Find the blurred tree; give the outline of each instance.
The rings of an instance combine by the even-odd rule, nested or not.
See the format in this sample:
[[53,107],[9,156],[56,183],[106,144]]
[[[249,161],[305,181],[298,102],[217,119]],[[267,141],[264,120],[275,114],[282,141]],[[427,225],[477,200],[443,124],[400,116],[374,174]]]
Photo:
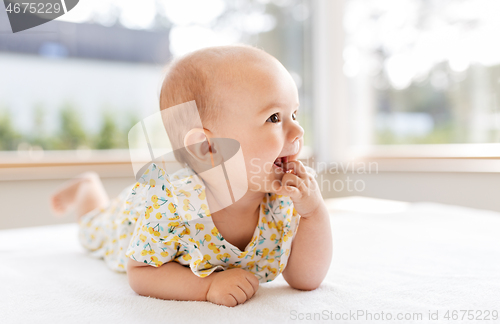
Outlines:
[[5,108],[0,110],[0,150],[16,150],[18,145],[22,139],[22,135],[16,131],[13,125],[11,115],[8,109]]
[[59,136],[55,142],[55,149],[61,149],[65,150],[72,149],[77,149],[81,145],[88,145],[88,141],[86,133],[82,125],[81,121],[81,117],[77,109],[70,103],[66,101],[63,105],[60,111],[60,125]]
[[123,147],[124,143],[123,134],[120,130],[117,124],[115,115],[109,111],[103,111],[102,116],[102,124],[101,129],[97,135],[95,142],[94,149],[108,149],[119,148]]

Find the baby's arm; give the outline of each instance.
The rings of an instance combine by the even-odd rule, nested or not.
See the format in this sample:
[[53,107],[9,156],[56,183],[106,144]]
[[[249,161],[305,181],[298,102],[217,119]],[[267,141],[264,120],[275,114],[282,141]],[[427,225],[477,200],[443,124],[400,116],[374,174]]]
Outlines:
[[318,288],[325,277],[330,265],[332,257],[332,244],[331,229],[328,211],[324,203],[320,203],[317,210],[311,216],[305,217],[301,217],[297,231],[292,243],[291,252],[288,262],[282,274],[284,278],[292,288],[304,290],[312,290]]
[[177,262],[168,262],[159,267],[155,267],[130,259],[129,258],[127,266],[127,273],[130,287],[139,295],[148,296],[169,300],[182,300],[205,301],[207,293],[214,276],[210,275],[204,278],[200,278],[193,273],[190,268],[182,265]]
[[242,269],[236,268],[226,270],[219,272],[213,272],[205,278],[201,278],[195,275],[188,266],[186,267],[176,262],[168,262],[159,267],[155,267],[129,259],[127,269],[129,284],[134,291],[140,295],[169,300],[209,301],[216,304],[232,307],[243,303],[252,297],[258,289],[259,282],[256,276],[249,272]]

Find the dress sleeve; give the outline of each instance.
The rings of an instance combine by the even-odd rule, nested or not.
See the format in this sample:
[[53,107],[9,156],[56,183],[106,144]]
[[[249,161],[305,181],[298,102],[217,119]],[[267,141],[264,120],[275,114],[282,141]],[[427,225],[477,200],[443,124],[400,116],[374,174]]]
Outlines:
[[174,189],[167,177],[164,170],[153,163],[149,167],[144,173],[139,182],[139,186],[143,185],[144,194],[143,195],[144,203],[140,211],[137,212],[138,218],[128,248],[126,252],[126,256],[132,259],[155,267],[159,267],[163,264],[174,260],[183,250],[180,238],[185,232],[185,228],[176,210],[177,206],[177,198],[174,194]]

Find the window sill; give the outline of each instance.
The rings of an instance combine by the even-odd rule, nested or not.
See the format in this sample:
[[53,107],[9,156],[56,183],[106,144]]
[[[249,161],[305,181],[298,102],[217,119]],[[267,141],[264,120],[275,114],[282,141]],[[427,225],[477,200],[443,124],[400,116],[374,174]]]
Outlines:
[[425,145],[374,145],[369,147],[365,147],[358,146],[351,149],[348,160],[354,163],[375,163],[378,167],[378,171],[387,172],[471,172],[494,173],[500,172],[500,144],[492,143],[485,144],[447,144]]
[[[68,179],[83,172],[92,171],[96,172],[104,178],[129,177],[134,180],[134,173],[128,149],[115,149],[111,150],[90,150],[80,151],[76,150],[58,151],[0,151],[0,181],[33,180],[60,179]],[[310,147],[304,146],[298,159],[307,160],[312,156],[312,151]],[[171,162],[176,162],[172,156],[172,160],[165,160],[166,163]]]

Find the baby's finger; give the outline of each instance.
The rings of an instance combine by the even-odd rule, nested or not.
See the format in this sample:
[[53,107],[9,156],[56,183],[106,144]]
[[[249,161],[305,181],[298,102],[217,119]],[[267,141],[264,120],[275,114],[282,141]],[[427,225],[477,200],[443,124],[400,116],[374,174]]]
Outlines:
[[227,294],[218,300],[214,302],[217,304],[222,305],[229,307],[233,307],[238,305],[238,302],[236,298],[231,294]]
[[254,289],[253,287],[246,279],[238,284],[238,287],[245,293],[246,297],[247,300],[251,298],[254,294]]
[[293,170],[293,173],[299,177],[303,179],[305,179],[307,176],[308,175],[306,170],[302,162],[297,160],[293,160],[295,161],[288,161],[286,165],[286,169],[289,170]]
[[295,187],[299,189],[303,186],[304,182],[305,181],[296,175],[292,174],[285,174],[282,179],[282,185],[287,186]]
[[247,281],[252,285],[254,292],[255,293],[256,293],[259,287],[259,281],[257,277],[253,274],[249,272],[248,273],[246,276]]
[[247,296],[245,292],[238,286],[233,286],[230,292],[231,295],[236,299],[238,304],[242,304],[243,303],[247,300]]
[[292,198],[293,199],[299,199],[303,196],[302,195],[301,191],[297,188],[293,186],[282,185],[279,189],[275,191],[276,194],[284,196],[288,196]]

